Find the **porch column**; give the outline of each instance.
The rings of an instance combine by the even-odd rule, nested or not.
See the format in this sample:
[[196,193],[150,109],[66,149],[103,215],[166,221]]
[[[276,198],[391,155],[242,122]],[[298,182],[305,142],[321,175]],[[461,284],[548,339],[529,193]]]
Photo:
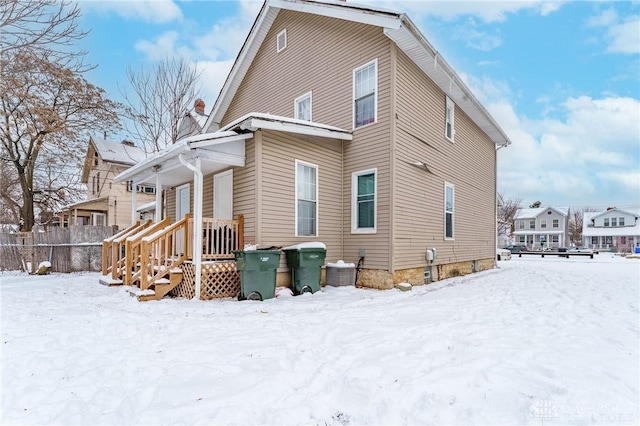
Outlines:
[[193,244],[193,260],[195,272],[195,299],[200,301],[201,293],[202,237],[202,211],[203,193],[202,189],[203,185],[203,176],[201,170],[201,159],[196,157],[195,162],[195,166],[187,162],[184,158],[183,153],[178,156],[180,162],[194,173],[194,199],[193,232],[194,233]]
[[155,222],[158,222],[162,220],[162,189],[160,177],[160,174],[156,172],[155,177],[155,188],[156,193],[155,200]]
[[137,218],[137,183],[134,179],[132,182],[132,194],[131,201],[132,199],[131,214],[131,225],[135,224],[138,219]]

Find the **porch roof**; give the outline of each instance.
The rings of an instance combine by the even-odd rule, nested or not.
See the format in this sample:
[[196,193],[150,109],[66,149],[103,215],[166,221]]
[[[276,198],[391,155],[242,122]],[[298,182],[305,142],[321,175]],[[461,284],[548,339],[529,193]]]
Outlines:
[[114,179],[115,183],[133,179],[137,183],[147,182],[151,183],[155,182],[156,174],[160,175],[161,185],[173,186],[190,181],[193,177],[193,172],[181,163],[179,158],[181,154],[184,160],[191,162],[197,158],[201,158],[201,172],[206,175],[233,166],[243,167],[245,163],[245,140],[252,138],[254,132],[261,129],[279,131],[304,135],[323,137],[339,140],[352,140],[351,132],[333,126],[267,114],[254,112],[239,118],[223,128],[211,133],[206,133],[187,137],[119,174]]
[[156,182],[156,175],[159,175],[161,184],[171,186],[191,180],[194,172],[183,166],[180,160],[180,156],[189,163],[197,158],[201,159],[201,171],[206,174],[232,166],[244,166],[245,158],[244,141],[252,137],[252,133],[242,134],[231,131],[218,131],[212,133],[208,133],[190,136],[181,140],[121,173],[114,178],[115,183],[132,180],[138,183],[146,182],[151,183]]
[[102,197],[100,198],[96,198],[75,203],[64,206],[60,211],[60,213],[65,213],[70,212],[73,210],[99,211],[106,211],[108,206],[108,197]]

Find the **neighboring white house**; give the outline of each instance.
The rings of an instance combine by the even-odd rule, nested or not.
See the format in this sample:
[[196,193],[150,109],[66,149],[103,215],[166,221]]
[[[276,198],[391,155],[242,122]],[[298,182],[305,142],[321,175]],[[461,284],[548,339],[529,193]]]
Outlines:
[[550,207],[519,209],[514,216],[514,244],[525,245],[530,249],[555,248],[568,246],[569,242],[568,233],[569,208]]
[[634,251],[634,248],[640,246],[640,208],[623,210],[616,208],[612,208],[605,211],[599,212],[585,212],[583,216],[583,228],[582,232],[584,245],[592,248],[605,249],[614,249],[619,252],[625,252]]

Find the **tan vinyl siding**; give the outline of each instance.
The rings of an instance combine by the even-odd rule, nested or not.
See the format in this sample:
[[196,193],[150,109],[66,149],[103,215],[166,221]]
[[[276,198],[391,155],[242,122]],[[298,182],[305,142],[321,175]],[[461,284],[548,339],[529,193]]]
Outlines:
[[246,141],[245,148],[245,167],[234,168],[233,176],[234,206],[234,216],[240,215],[244,215],[244,238],[245,244],[256,244],[256,222],[255,201],[256,197],[255,184],[255,138]]
[[[354,139],[343,143],[344,167],[342,171],[337,170],[333,179],[343,184],[342,232],[344,236],[344,259],[356,263],[360,247],[366,249],[366,267],[389,269],[390,154],[390,59],[391,42],[383,33],[381,28],[324,17],[303,14],[291,11],[281,11],[254,60],[222,121],[223,125],[250,112],[259,112],[294,117],[294,99],[312,90],[313,121],[333,125],[350,131],[353,127],[353,70],[375,59],[378,63],[378,91],[377,122],[353,131]],[[351,234],[351,173],[372,168],[378,168],[377,219],[377,233],[372,235]],[[265,224],[272,220],[287,220],[293,225],[293,211],[269,211],[265,206],[262,217]],[[276,34],[287,28],[287,48],[276,54]],[[293,170],[286,174],[293,180]],[[321,171],[320,175],[326,179],[327,173]],[[320,233],[326,229],[323,223]],[[275,214],[279,219],[268,217]]]
[[176,191],[173,187],[166,190],[165,193],[166,200],[165,201],[165,208],[164,217],[169,217],[172,223],[176,221]]
[[213,218],[213,202],[214,198],[213,193],[214,193],[213,178],[214,174],[209,174],[204,176],[203,177],[203,198],[202,213],[203,217],[208,218]]
[[[495,257],[495,167],[496,155],[494,145],[490,140],[459,108],[455,108],[455,142],[448,141],[444,135],[445,105],[445,94],[412,63],[402,52],[398,52],[396,108],[397,121],[396,136],[395,191],[395,269],[401,269],[425,265],[424,253],[426,248],[434,247],[438,249],[436,264]],[[444,182],[455,186],[454,222],[454,241],[444,240]],[[423,160],[428,166],[432,174],[411,164]]]
[[[334,177],[341,175],[342,162],[339,141],[328,142],[320,138],[306,137],[279,132],[263,132],[262,193],[259,201],[262,206],[261,244],[265,246],[287,246],[303,242],[320,241],[327,245],[327,262],[334,262],[342,258],[341,239],[342,220],[341,216],[342,204],[341,182]],[[302,236],[295,237],[295,160],[297,160],[317,166],[318,180],[318,237]]]

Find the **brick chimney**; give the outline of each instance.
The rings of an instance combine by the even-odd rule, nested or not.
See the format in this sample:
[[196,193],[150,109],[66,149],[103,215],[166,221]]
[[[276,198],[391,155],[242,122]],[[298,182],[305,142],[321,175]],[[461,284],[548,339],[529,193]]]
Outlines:
[[194,105],[194,109],[198,114],[203,115],[205,114],[205,102],[201,99],[199,98],[195,100]]

